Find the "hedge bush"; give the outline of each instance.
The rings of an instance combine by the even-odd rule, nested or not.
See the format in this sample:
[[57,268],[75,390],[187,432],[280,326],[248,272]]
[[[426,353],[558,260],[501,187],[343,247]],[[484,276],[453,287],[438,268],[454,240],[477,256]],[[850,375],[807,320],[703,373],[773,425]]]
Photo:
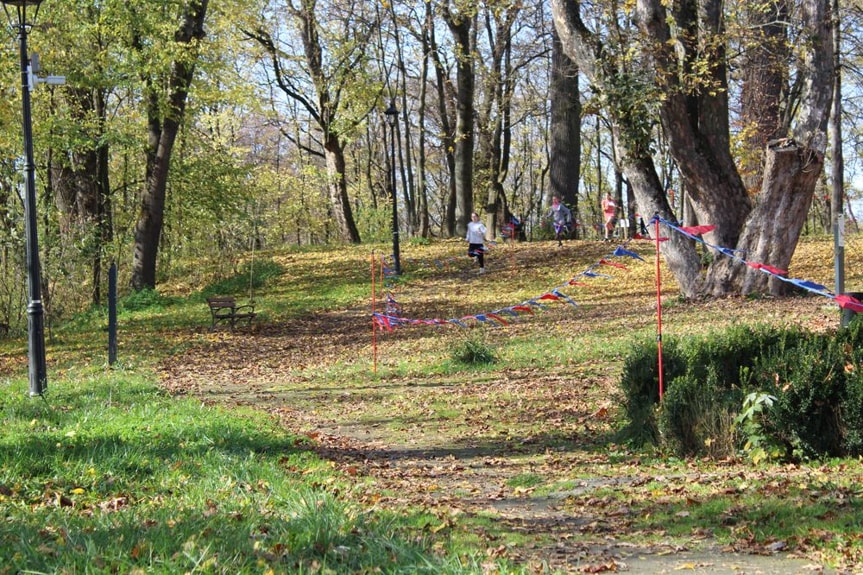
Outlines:
[[[696,338],[670,339],[663,342],[663,379],[666,388],[660,405],[658,389],[658,344],[654,341],[635,344],[625,359],[621,381],[627,425],[622,431],[623,438],[636,443],[651,442],[685,455],[726,456],[753,444],[747,434],[758,429],[758,443],[782,447],[770,453],[784,460],[830,456],[853,456],[863,454],[863,335],[862,322],[855,318],[848,328],[829,333],[814,333],[798,328],[780,328],[765,325],[741,326]],[[758,409],[758,422],[738,422],[745,398],[751,394],[775,396],[769,408]]]

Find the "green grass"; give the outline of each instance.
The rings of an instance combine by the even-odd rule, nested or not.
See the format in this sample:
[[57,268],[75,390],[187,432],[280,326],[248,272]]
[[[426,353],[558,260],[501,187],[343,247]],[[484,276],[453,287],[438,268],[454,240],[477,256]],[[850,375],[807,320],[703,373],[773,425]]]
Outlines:
[[[154,370],[165,356],[222,342],[223,333],[210,334],[206,294],[217,293],[256,300],[259,324],[286,323],[308,314],[334,309],[362,313],[369,309],[371,245],[256,253],[251,273],[242,261],[235,271],[216,273],[199,263],[182,269],[208,281],[188,286],[184,277],[165,277],[157,292],[126,296],[120,306],[120,364],[106,368],[106,310],[90,309],[53,326],[49,334],[49,387],[45,400],[26,396],[26,338],[1,340],[0,455],[0,573],[377,573],[481,573],[489,546],[542,542],[516,530],[506,529],[494,514],[440,516],[409,508],[385,511],[369,503],[362,477],[342,475],[259,410],[218,408],[193,398],[170,397],[157,386]],[[655,338],[654,308],[628,299],[635,289],[649,292],[653,281],[651,265],[632,264],[631,279],[604,282],[598,289],[571,290],[580,306],[549,305],[547,310],[504,327],[482,328],[481,348],[492,352],[497,362],[466,364],[451,358],[451,351],[466,335],[453,326],[406,328],[394,334],[378,333],[378,371],[372,372],[371,343],[359,353],[333,354],[324,361],[279,365],[278,376],[267,382],[268,400],[301,412],[325,404],[355,406],[354,421],[384,423],[396,440],[419,421],[428,420],[449,443],[502,457],[516,457],[525,437],[543,448],[526,454],[523,471],[509,478],[505,486],[528,497],[571,492],[564,501],[574,516],[629,507],[632,537],[658,542],[668,534],[685,543],[699,527],[726,541],[740,541],[751,528],[755,539],[795,538],[802,548],[819,545],[811,536],[822,530],[836,534],[821,544],[827,557],[860,554],[858,488],[835,477],[860,478],[860,462],[841,462],[842,471],[831,470],[832,485],[794,469],[795,482],[775,485],[777,473],[754,474],[738,492],[722,493],[730,485],[741,485],[732,473],[713,482],[679,480],[691,473],[719,473],[715,467],[615,445],[610,432],[615,416],[594,420],[593,411],[565,410],[570,395],[589,405],[615,405],[616,399],[598,384],[610,381],[635,338]],[[405,275],[396,282],[398,298],[409,305],[407,316],[449,318],[511,305],[542,293],[595,261],[600,246],[580,245],[567,256],[529,260],[511,273],[505,251],[494,254],[483,279],[466,273],[444,282],[432,261],[456,255],[464,265],[462,242],[415,243],[403,261]],[[745,320],[746,309],[719,315],[669,298],[665,334],[701,333],[709,324]],[[578,452],[588,462],[567,468],[543,467],[559,455]],[[620,475],[644,475],[643,482],[605,489],[601,483]],[[501,573],[518,573],[520,569],[500,562]],[[824,278],[805,274],[798,276],[824,283]]]
[[343,497],[355,487],[354,480],[339,475],[310,451],[301,439],[286,434],[264,416],[250,411],[226,411],[189,399],[169,398],[153,386],[151,373],[77,370],[55,378],[45,399],[29,398],[20,381],[7,381],[0,400],[0,511],[5,519],[0,526],[0,573],[101,573],[188,572],[217,573],[319,573],[374,572],[378,568],[391,573],[478,573],[478,560],[438,554],[432,546],[446,543],[446,537],[429,537],[413,527],[414,517],[371,512]]
[[838,484],[817,472],[790,468],[788,475],[780,479],[773,475],[754,472],[745,477],[737,475],[725,476],[720,468],[693,473],[691,464],[679,464],[666,469],[669,475],[621,485],[608,478],[591,478],[587,480],[608,486],[582,493],[579,482],[570,481],[543,487],[542,492],[569,493],[565,505],[575,512],[588,508],[601,515],[603,510],[624,510],[631,523],[631,531],[638,538],[674,538],[680,541],[710,535],[721,545],[739,544],[743,540],[756,546],[782,540],[791,547],[805,549],[818,544],[817,534],[830,534],[828,547],[836,550],[844,544],[847,552],[859,545],[859,534],[863,521],[863,505],[857,496],[856,478],[860,472],[860,462],[848,464],[848,480]]

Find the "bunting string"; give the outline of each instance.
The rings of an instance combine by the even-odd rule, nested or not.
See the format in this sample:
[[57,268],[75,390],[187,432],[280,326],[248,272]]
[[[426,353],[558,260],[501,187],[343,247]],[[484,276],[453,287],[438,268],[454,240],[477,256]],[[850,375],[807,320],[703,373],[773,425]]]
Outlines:
[[[577,301],[566,292],[571,288],[589,286],[585,280],[600,279],[610,279],[614,277],[606,268],[627,271],[626,265],[612,258],[630,258],[644,262],[643,258],[626,247],[632,240],[653,240],[645,234],[637,233],[631,239],[616,247],[614,251],[563,283],[541,294],[517,304],[491,311],[466,315],[458,318],[434,318],[418,319],[401,316],[401,309],[392,292],[394,272],[386,262],[386,258],[382,258],[384,284],[387,289],[385,312],[373,312],[373,321],[380,330],[391,331],[397,327],[408,325],[447,325],[465,327],[477,324],[491,326],[506,326],[519,317],[530,315],[546,310],[549,304],[557,302],[577,307]],[[863,314],[863,302],[847,294],[833,294],[829,288],[816,282],[788,277],[788,272],[766,264],[747,260],[742,250],[715,245],[704,240],[702,235],[715,229],[715,225],[683,226],[655,216],[650,223],[659,222],[672,231],[681,234],[749,267],[810,292],[834,300],[840,308]],[[460,258],[454,257],[444,260],[434,260],[433,265],[439,269]],[[658,238],[663,242],[669,238]]]
[[655,215],[652,221],[657,221],[666,226],[670,229],[706,246],[751,268],[776,278],[781,281],[792,284],[804,290],[814,294],[833,299],[840,308],[849,310],[859,313],[863,313],[863,302],[847,294],[835,294],[827,287],[816,282],[788,277],[788,272],[763,263],[749,261],[743,257],[744,251],[715,245],[704,240],[701,235],[716,229],[714,225],[687,226],[680,226]]
[[626,248],[628,241],[618,247],[614,251],[563,283],[541,294],[517,304],[488,312],[472,314],[456,318],[442,319],[438,318],[418,319],[404,317],[399,313],[400,307],[394,299],[391,306],[389,302],[392,294],[387,294],[387,307],[384,313],[373,312],[373,320],[380,330],[391,331],[396,327],[408,325],[451,325],[461,327],[480,324],[493,327],[509,325],[514,319],[546,310],[550,303],[561,302],[577,308],[577,302],[565,292],[569,288],[589,285],[583,279],[612,279],[613,275],[600,271],[604,266],[624,271],[628,269],[624,264],[610,258],[632,258],[644,262],[642,257]]

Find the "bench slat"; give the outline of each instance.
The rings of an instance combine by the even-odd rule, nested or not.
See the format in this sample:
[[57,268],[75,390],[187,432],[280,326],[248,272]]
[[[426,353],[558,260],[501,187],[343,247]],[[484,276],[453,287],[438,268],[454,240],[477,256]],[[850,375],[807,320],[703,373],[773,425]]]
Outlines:
[[245,321],[250,327],[252,319],[257,315],[254,310],[254,304],[237,305],[234,297],[230,296],[210,296],[207,301],[212,317],[211,332],[215,329],[218,323],[223,321],[229,323],[232,331],[239,321]]

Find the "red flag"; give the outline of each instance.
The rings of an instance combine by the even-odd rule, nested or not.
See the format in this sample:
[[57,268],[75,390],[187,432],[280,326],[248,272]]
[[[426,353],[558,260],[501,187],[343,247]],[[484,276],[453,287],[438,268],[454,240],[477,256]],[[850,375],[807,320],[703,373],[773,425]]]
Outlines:
[[495,320],[499,322],[500,324],[504,325],[508,325],[508,322],[507,322],[497,314],[493,313],[487,313],[486,316]]
[[853,311],[857,313],[863,313],[863,305],[860,301],[853,297],[845,294],[839,294],[835,298],[840,307],[844,309],[848,309]]
[[715,229],[716,225],[704,225],[700,226],[696,226],[682,227],[680,229],[685,232],[691,235],[699,235],[707,233]]
[[386,329],[388,331],[393,331],[388,317],[377,315],[375,317],[377,325],[378,325],[380,330]]
[[779,275],[787,275],[788,272],[765,264],[754,262],[746,262],[746,264],[754,269],[762,269],[774,274]]
[[604,259],[601,259],[598,263],[602,264],[622,269],[626,270],[627,269],[625,265],[616,262],[612,262]]

